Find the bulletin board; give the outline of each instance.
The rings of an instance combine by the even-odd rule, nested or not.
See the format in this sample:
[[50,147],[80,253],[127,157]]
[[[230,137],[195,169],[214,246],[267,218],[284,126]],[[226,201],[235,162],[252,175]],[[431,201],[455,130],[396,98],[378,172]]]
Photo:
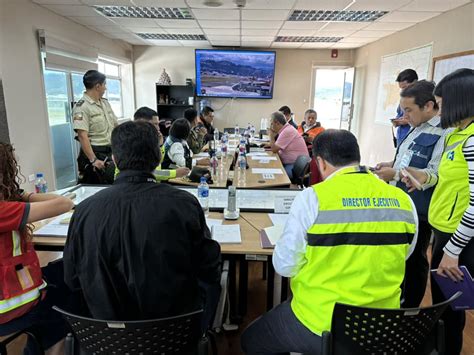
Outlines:
[[471,51],[466,51],[433,58],[432,71],[432,79],[437,83],[446,75],[460,68],[467,68],[474,69],[474,50],[469,50]]

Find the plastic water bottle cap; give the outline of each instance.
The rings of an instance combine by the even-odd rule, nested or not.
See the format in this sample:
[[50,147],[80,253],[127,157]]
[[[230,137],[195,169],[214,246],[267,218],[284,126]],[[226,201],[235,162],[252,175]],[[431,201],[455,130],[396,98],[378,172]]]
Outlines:
[[202,176],[200,179],[201,184],[202,183],[206,183],[207,181],[206,177]]
[[36,176],[38,178],[42,178],[43,177],[43,173],[37,173]]

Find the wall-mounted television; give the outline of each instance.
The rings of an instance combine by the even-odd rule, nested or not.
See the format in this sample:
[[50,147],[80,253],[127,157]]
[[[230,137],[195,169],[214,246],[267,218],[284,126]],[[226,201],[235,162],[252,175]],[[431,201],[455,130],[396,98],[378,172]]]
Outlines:
[[228,50],[195,49],[195,56],[196,80],[196,95],[202,97],[240,98],[271,99],[273,95],[275,64],[276,53],[272,51]]

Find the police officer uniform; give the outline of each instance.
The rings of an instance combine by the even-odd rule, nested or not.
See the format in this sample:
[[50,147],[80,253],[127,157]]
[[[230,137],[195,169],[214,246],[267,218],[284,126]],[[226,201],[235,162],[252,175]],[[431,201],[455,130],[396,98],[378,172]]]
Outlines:
[[93,161],[89,161],[82,148],[78,157],[78,164],[80,176],[79,183],[112,183],[114,178],[114,168],[111,156],[111,134],[114,127],[118,125],[117,119],[107,99],[102,98],[98,101],[94,100],[84,92],[82,99],[77,102],[73,110],[73,127],[75,131],[80,130],[87,131],[92,149],[97,159],[106,161],[106,169],[102,172],[96,170],[92,165]]

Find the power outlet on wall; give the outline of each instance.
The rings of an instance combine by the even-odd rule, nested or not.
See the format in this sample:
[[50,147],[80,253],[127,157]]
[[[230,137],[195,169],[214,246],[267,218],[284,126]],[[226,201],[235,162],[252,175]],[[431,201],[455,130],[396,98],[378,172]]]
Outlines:
[[34,182],[36,178],[36,175],[34,174],[30,174],[28,177],[28,181],[30,182]]

